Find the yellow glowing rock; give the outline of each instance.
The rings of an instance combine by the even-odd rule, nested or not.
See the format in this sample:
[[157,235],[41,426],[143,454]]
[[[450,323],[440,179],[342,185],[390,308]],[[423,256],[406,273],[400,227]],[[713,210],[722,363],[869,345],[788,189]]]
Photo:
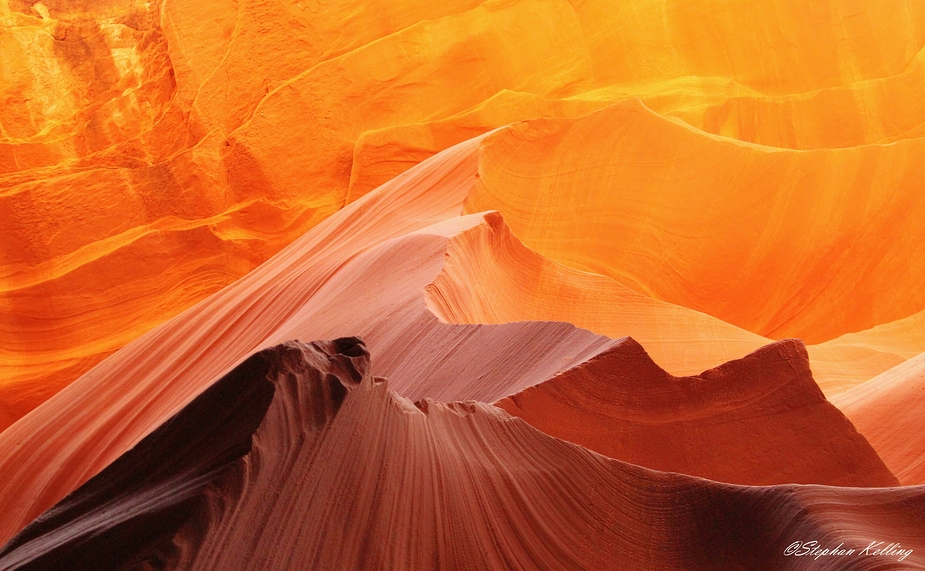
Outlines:
[[0,83],[0,99],[4,103],[0,114],[0,174],[45,166],[79,158],[134,138],[151,129],[169,105],[175,86],[166,40],[158,25],[159,12],[153,3],[122,1],[94,10],[79,7],[55,9],[54,13],[39,2],[25,13],[0,9],[0,67],[3,79]]
[[559,100],[546,98],[528,93],[503,90],[473,107],[448,118],[429,122],[399,125],[363,132],[359,137],[354,147],[351,171],[346,201],[351,202],[427,158],[446,148],[500,126],[535,117],[573,117],[589,113],[608,105],[607,101],[585,100]]

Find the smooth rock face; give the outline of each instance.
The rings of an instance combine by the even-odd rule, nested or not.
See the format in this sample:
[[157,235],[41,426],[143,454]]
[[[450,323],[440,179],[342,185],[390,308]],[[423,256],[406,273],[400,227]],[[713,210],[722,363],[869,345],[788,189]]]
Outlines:
[[[177,556],[171,543],[176,534],[185,535],[184,524],[205,517],[210,494],[223,491],[215,482],[232,477],[238,460],[252,451],[254,431],[280,407],[309,403],[289,402],[301,389],[336,391],[326,402],[336,407],[345,390],[333,373],[345,374],[326,358],[340,356],[335,347],[347,345],[347,340],[309,346],[296,343],[255,354],[202,393],[197,398],[100,473],[18,534],[0,553],[0,567],[8,569],[115,569],[137,560],[137,565],[172,566]],[[158,551],[158,556],[145,558],[145,551]],[[298,377],[314,374],[314,381]],[[276,386],[284,382],[283,391]]]
[[[912,569],[923,567],[925,280],[925,4],[918,0],[661,0],[0,0],[0,546],[0,569],[132,569]],[[892,552],[802,555],[786,550],[807,543]]]
[[925,260],[925,229],[917,222],[925,213],[920,181],[925,174],[923,163],[912,158],[925,154],[925,139],[905,140],[892,145],[866,145],[836,151],[772,149],[710,136],[679,121],[662,117],[633,99],[576,119],[540,119],[512,126],[486,137],[480,157],[479,182],[466,201],[467,212],[498,209],[511,229],[529,248],[567,265],[608,276],[643,294],[709,314],[757,334],[773,338],[800,337],[813,344],[909,316],[925,308],[925,264],[908,264],[908,259]]
[[[454,324],[456,314],[441,309],[484,307],[485,291],[470,287],[472,272],[453,272],[463,247],[492,241],[485,237],[506,235],[510,249],[483,249],[476,259],[493,265],[491,252],[525,252],[523,244],[513,239],[497,214],[460,215],[465,197],[477,179],[480,137],[441,153],[341,210],[251,274],[177,318],[139,338],[0,435],[0,504],[8,506],[0,525],[0,538],[9,538],[124,453],[248,355],[286,340],[362,335],[379,355],[374,373],[391,376],[391,386],[405,397],[494,401],[541,382],[608,349],[615,341],[560,323],[502,323],[519,319],[560,319],[590,313],[594,306],[550,301],[551,311],[544,317],[514,308],[502,319],[487,320],[495,326]],[[763,344],[757,335],[738,349],[691,350],[679,343],[688,325],[716,321],[658,301],[659,312],[669,317],[661,328],[678,327],[678,332],[660,337],[658,327],[634,326],[649,331],[649,343],[664,342],[658,353],[681,363],[693,353],[701,363],[741,356]],[[560,283],[586,283],[582,276],[526,250],[536,266],[553,268],[547,275],[561,277]],[[710,347],[722,347],[734,327],[690,327]],[[587,297],[609,288],[627,301],[640,298],[614,282],[590,276],[590,283],[611,284],[585,288]],[[452,302],[441,303],[439,292],[456,292]],[[849,351],[878,339],[891,339],[874,335],[857,346],[847,345]],[[617,327],[605,331],[616,337]]]
[[[773,341],[708,315],[682,306],[664,302],[632,290],[610,277],[578,270],[544,257],[526,247],[511,231],[499,212],[485,216],[487,224],[453,237],[449,243],[443,268],[424,293],[428,308],[443,321],[454,323],[505,323],[524,320],[565,321],[594,332],[616,338],[629,335],[640,342],[659,365],[677,375],[693,375],[756,350]],[[808,346],[814,379],[828,397],[869,379],[919,353],[918,347],[925,349],[925,312],[859,333],[845,335],[830,341]]]
[[[917,0],[884,0],[874,9],[849,0],[777,1],[772,8],[738,0],[716,2],[510,1],[258,0],[114,0],[87,2],[1,0],[0,10],[0,423],[7,426],[127,343],[245,275],[344,206],[448,147],[515,122],[547,117],[576,128],[578,143],[568,142],[549,160],[561,163],[596,156],[622,136],[641,142],[655,154],[635,156],[631,143],[611,159],[644,162],[646,173],[625,164],[618,184],[591,184],[545,173],[539,188],[579,186],[589,200],[600,193],[629,220],[587,201],[531,205],[529,221],[512,212],[533,199],[511,180],[509,196],[477,194],[484,203],[473,211],[500,208],[517,236],[550,258],[609,276],[640,294],[703,312],[765,338],[800,336],[812,344],[905,318],[925,307],[914,285],[922,276],[897,270],[899,261],[920,257],[915,181],[925,114],[921,93],[925,75],[925,11]],[[832,395],[902,362],[893,348],[864,346],[817,353],[829,365]],[[605,138],[586,131],[583,115],[637,100],[665,122],[625,129],[608,124]],[[680,188],[653,211],[634,207],[634,192],[654,195],[672,180],[701,181],[707,188]],[[712,212],[694,230],[673,215],[673,203],[691,199],[684,212]],[[607,254],[587,250],[589,234],[617,238]],[[682,138],[670,131],[677,120],[693,128]],[[730,212],[696,201],[711,195]],[[481,168],[493,180],[493,152]],[[744,222],[722,230],[714,218]],[[910,193],[890,201],[884,188]],[[837,214],[838,204],[849,204],[854,216]],[[917,335],[914,354],[925,351],[925,341]],[[745,267],[726,267],[727,259],[741,260]],[[636,229],[639,215],[652,223]]]
[[925,484],[925,450],[919,437],[925,429],[925,417],[920,413],[925,405],[925,354],[916,357],[850,390],[837,395],[833,401],[865,436],[886,464],[904,485]]
[[[358,338],[309,343],[291,342],[261,351],[241,364],[115,462],[33,523],[0,551],[0,567],[11,570],[162,568],[210,570],[357,569],[729,569],[807,569],[808,560],[783,554],[790,543],[811,536],[824,544],[857,544],[861,537],[889,537],[907,551],[925,549],[920,531],[925,519],[925,488],[871,490],[817,486],[741,487],[636,467],[547,436],[494,407],[478,403],[411,402],[388,391],[386,382],[369,374],[369,353]],[[812,569],[924,568],[914,557],[897,555],[814,559]],[[161,494],[166,487],[186,493]],[[104,517],[109,512],[133,517]]]
[[117,458],[247,356],[290,339],[333,338],[360,333],[379,355],[373,373],[390,377],[393,388],[405,397],[495,401],[587,360],[615,344],[615,340],[560,322],[523,322],[492,325],[442,323],[425,307],[424,290],[441,269],[449,238],[485,225],[483,215],[459,217],[462,199],[471,182],[473,141],[450,151],[344,209],[245,278],[121,350],[0,435],[0,472],[7,476],[0,484],[0,505],[9,506],[0,524],[0,537],[7,538]]
[[867,441],[835,407],[825,400],[812,378],[804,345],[796,340],[781,341],[696,376],[675,378],[655,364],[637,342],[629,338],[606,352],[547,381],[499,401],[496,405],[548,434],[581,445],[609,457],[658,470],[689,474],[719,481],[751,485],[794,483],[851,486],[895,486],[899,483]]

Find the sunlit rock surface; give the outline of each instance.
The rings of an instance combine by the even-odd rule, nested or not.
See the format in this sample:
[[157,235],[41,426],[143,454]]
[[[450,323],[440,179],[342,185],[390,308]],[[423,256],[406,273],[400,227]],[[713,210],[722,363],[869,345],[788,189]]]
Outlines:
[[[601,568],[770,569],[921,568],[923,456],[921,355],[925,353],[925,54],[925,5],[914,0],[800,2],[597,0],[386,1],[262,0],[0,1],[0,544],[0,568],[286,568],[272,553],[295,553],[296,568]],[[786,557],[784,547],[811,538],[839,543],[898,542],[917,551],[903,560]],[[241,373],[242,363],[278,358],[282,343],[308,360],[285,363],[311,376],[280,391],[279,378]],[[357,386],[327,367],[348,349],[318,339],[359,338],[373,356]],[[250,409],[232,394],[227,427],[210,400],[230,376],[273,388]],[[318,432],[303,464],[284,465],[294,435]],[[267,421],[294,402],[322,407],[293,423]],[[279,467],[247,478],[227,475],[257,460]],[[167,446],[163,438],[180,417],[204,428],[186,430]],[[359,537],[394,538],[392,547],[358,548]],[[640,352],[629,368],[613,365],[632,346]],[[341,396],[302,399],[319,385]],[[298,518],[298,538],[277,527]],[[365,430],[326,431],[340,422]],[[414,504],[409,489],[431,500]]]
[[[790,0],[767,6],[731,0],[709,4],[593,1],[445,2],[283,2],[251,0],[77,3],[4,1],[0,6],[4,105],[0,111],[0,352],[4,410],[7,425],[126,342],[240,277],[332,213],[438,151],[496,127],[536,117],[557,117],[560,130],[577,117],[635,97],[651,111],[654,132],[642,137],[655,164],[649,170],[644,155],[614,155],[610,160],[642,160],[637,181],[626,163],[619,186],[582,185],[583,203],[530,205],[531,229],[513,212],[504,212],[518,237],[556,260],[608,275],[640,293],[701,311],[771,339],[801,335],[809,344],[887,323],[925,309],[913,271],[890,286],[899,261],[919,254],[920,236],[899,221],[915,219],[916,200],[899,196],[918,180],[918,139],[925,115],[921,97],[925,11],[919,2],[892,0],[872,10],[841,0],[808,5]],[[624,216],[649,216],[651,235],[627,236],[629,220],[579,212],[599,199],[611,207],[624,203],[623,192],[660,193],[671,180],[684,180],[699,197],[677,214],[705,215],[698,231],[682,230],[670,204],[684,193],[652,198],[653,210],[625,210]],[[568,153],[592,159],[621,137],[637,137],[627,117],[601,140],[589,131],[579,144],[556,148],[557,160],[570,161]],[[860,349],[861,373],[838,372],[846,388],[902,361]],[[522,190],[484,196],[493,175],[487,176],[473,202],[505,210],[524,208]],[[710,138],[707,133],[781,149],[821,149],[805,158]],[[619,243],[588,253],[587,232],[601,232]],[[583,221],[576,235],[571,224],[548,225],[543,215]],[[703,253],[684,245],[688,238],[709,245]],[[658,117],[680,119],[695,129],[684,129]],[[730,228],[709,216],[733,216]],[[606,112],[607,121],[620,122],[617,110]],[[734,255],[740,267],[716,261]],[[643,109],[630,101],[618,109]]]

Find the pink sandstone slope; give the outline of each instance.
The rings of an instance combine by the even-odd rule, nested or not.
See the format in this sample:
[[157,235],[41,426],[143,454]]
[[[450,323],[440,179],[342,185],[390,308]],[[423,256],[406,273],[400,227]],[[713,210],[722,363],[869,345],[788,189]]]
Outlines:
[[392,385],[403,397],[496,400],[588,359],[616,342],[565,323],[528,322],[499,325],[458,325],[441,323],[425,306],[424,290],[441,269],[449,237],[484,225],[483,216],[458,217],[464,194],[472,183],[476,139],[451,150],[339,212],[248,276],[127,346],[0,434],[0,471],[8,476],[0,484],[0,503],[8,508],[0,526],[0,538],[9,536],[111,462],[249,354],[288,339],[332,338],[352,332],[364,335],[380,355],[374,373],[392,377]]
[[[346,204],[449,146],[517,120],[553,117],[568,120],[636,97],[657,114],[734,142],[812,151],[860,167],[858,177],[889,185],[892,168],[877,168],[852,156],[876,146],[898,165],[924,135],[925,107],[919,94],[925,81],[925,11],[917,0],[884,0],[862,13],[856,0],[782,0],[769,5],[738,0],[694,2],[527,0],[398,0],[213,0],[114,0],[87,2],[4,0],[0,5],[0,303],[0,383],[19,394],[0,411],[0,426],[12,422],[115,350],[247,273]],[[742,316],[706,311],[755,333],[775,337],[800,334],[811,342],[875,326],[915,311],[887,302],[872,315],[806,333],[779,322],[789,316]],[[898,364],[868,351],[862,375]],[[838,187],[842,171],[823,177]],[[802,304],[815,298],[788,290]]]
[[835,396],[832,401],[851,421],[868,440],[886,464],[904,485],[925,484],[925,353],[916,357],[856,387]]
[[[925,3],[920,0],[442,0],[0,0],[0,571],[332,570],[369,569],[861,570],[925,568],[925,224]],[[894,545],[892,553],[801,557],[787,551],[805,540],[828,546]]]
[[609,277],[577,270],[548,259],[525,247],[510,230],[498,212],[485,216],[488,223],[482,231],[462,233],[450,239],[446,260],[438,276],[426,289],[427,306],[442,320],[451,323],[502,323],[527,320],[564,321],[613,338],[630,336],[644,345],[656,361],[668,370],[680,374],[696,373],[726,361],[738,358],[769,343],[768,339],[733,326],[705,314],[648,297],[623,286]]
[[[364,196],[318,226],[249,275],[129,345],[84,376],[76,384],[0,433],[0,471],[9,476],[0,485],[0,502],[8,506],[8,516],[0,524],[0,537],[7,537],[107,465],[247,355],[288,339],[313,339],[362,334],[379,356],[374,373],[391,376],[392,387],[404,397],[421,398],[498,400],[578,364],[612,346],[614,337],[639,333],[666,361],[679,366],[714,366],[760,347],[763,340],[696,312],[645,299],[608,279],[577,273],[535,255],[514,239],[496,213],[460,215],[466,196],[478,179],[481,137],[453,147]],[[468,283],[448,284],[465,244],[491,243],[497,236],[508,246],[480,250],[486,264],[493,264],[491,256],[509,251],[562,282],[586,286],[589,297],[604,291],[623,306],[607,309],[616,326],[593,333],[554,320],[579,321],[574,316],[593,314],[593,305],[574,311],[557,308],[550,297],[549,314],[519,314],[519,308],[488,324],[453,324],[434,316],[434,291],[464,291]],[[623,310],[642,311],[677,331],[635,326],[622,334]],[[4,385],[0,400],[14,403],[28,396],[27,389]],[[478,307],[485,294],[476,290],[457,300],[460,307]],[[700,339],[697,344],[671,348],[687,335]],[[731,339],[745,340],[733,350],[724,344]]]

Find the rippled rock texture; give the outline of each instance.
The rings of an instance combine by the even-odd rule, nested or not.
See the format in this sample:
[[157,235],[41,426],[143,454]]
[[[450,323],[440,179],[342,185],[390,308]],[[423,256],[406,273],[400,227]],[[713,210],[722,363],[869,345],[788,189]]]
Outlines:
[[[601,569],[829,569],[923,567],[925,287],[925,4],[912,0],[854,1],[447,0],[160,0],[0,0],[0,540],[0,569]],[[824,548],[901,544],[907,556],[798,555],[809,540]]]
[[824,398],[811,375],[805,347],[796,339],[777,342],[739,359],[691,377],[673,377],[653,362],[641,345],[627,338],[618,345],[576,367],[496,403],[501,408],[553,436],[579,444],[613,458],[664,471],[684,473],[725,482],[754,485],[790,483],[812,483],[849,486],[894,486],[900,484],[864,437],[859,434],[845,416]]
[[[907,523],[925,515],[925,488],[876,490],[814,486],[743,487],[650,470],[608,458],[544,434],[490,405],[468,402],[409,401],[390,392],[384,379],[370,376],[370,356],[360,339],[349,338],[306,344],[292,341],[255,354],[213,385],[121,457],[26,528],[0,552],[0,567],[10,570],[132,568],[211,569],[574,569],[803,569],[802,560],[784,555],[789,539],[807,534],[834,543],[856,541],[858,536],[888,534],[906,546],[899,555],[856,557],[851,569],[875,569],[925,547],[922,536]],[[910,559],[906,568],[923,568]],[[825,560],[817,568],[831,568]]]

